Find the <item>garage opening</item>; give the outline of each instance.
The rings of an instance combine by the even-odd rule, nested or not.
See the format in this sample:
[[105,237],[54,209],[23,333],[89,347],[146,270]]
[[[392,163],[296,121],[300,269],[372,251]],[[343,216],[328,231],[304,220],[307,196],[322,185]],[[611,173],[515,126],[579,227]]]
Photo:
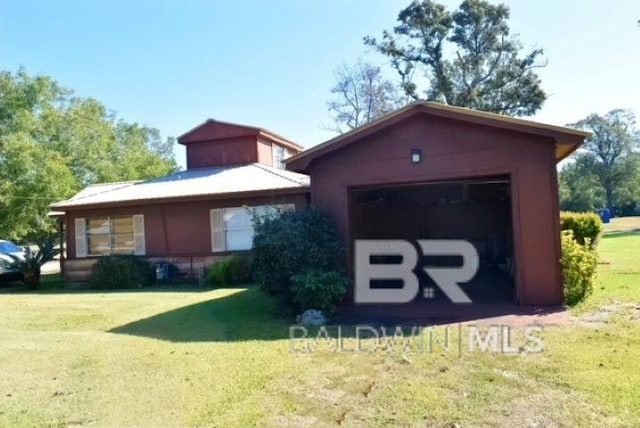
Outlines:
[[[516,300],[514,275],[515,269],[510,182],[508,175],[476,179],[435,182],[427,182],[369,188],[358,188],[350,190],[351,218],[351,235],[353,239],[404,239],[416,244],[418,239],[461,239],[469,241],[477,250],[480,260],[480,266],[475,278],[461,287],[474,303],[512,303]],[[414,272],[419,278],[421,289],[415,300],[424,302],[426,296],[431,301],[442,303],[450,301],[423,270],[424,266],[460,266],[463,258],[454,256],[435,256],[425,257],[420,254],[420,261]],[[370,263],[400,263],[392,257],[383,258],[378,257]],[[394,287],[393,281],[380,281],[377,285],[372,283],[373,287]]]

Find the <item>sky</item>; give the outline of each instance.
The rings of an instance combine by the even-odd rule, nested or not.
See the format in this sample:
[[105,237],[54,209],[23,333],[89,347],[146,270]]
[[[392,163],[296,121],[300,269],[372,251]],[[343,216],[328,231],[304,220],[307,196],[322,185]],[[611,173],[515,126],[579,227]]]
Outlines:
[[[78,95],[97,98],[126,121],[157,127],[164,136],[179,136],[208,118],[264,127],[309,147],[335,136],[324,128],[332,123],[326,109],[336,69],[342,63],[353,63],[359,58],[381,65],[387,60],[362,44],[363,36],[380,36],[383,30],[393,28],[399,11],[410,1],[378,0],[154,0],[75,0],[0,0],[0,69],[15,71],[22,65],[32,74],[48,74]],[[614,108],[630,108],[640,117],[640,0],[516,0],[504,1],[511,9],[510,26],[527,49],[543,48],[548,65],[538,72],[549,99],[532,119],[559,125],[577,121],[591,113],[603,114]],[[182,167],[185,163],[184,146],[176,145],[176,158]],[[442,1],[452,10],[460,1]]]

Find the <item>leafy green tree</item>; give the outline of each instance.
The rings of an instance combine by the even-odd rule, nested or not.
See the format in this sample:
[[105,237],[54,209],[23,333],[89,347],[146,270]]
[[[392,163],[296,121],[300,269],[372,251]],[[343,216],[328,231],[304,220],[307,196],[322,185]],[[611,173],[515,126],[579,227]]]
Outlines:
[[[629,110],[615,109],[602,116],[593,113],[584,119],[569,125],[576,128],[589,131],[594,134],[586,139],[581,152],[576,155],[576,162],[582,173],[594,177],[604,192],[606,206],[613,211],[616,206],[627,204],[637,197],[637,192],[633,184],[640,172],[637,152],[640,147],[640,133],[636,127],[635,115]],[[581,181],[581,177],[577,176],[573,180]]]
[[[510,33],[508,22],[510,12],[508,7],[502,4],[494,5],[482,0],[464,0],[457,10],[451,12],[443,5],[431,0],[415,1],[399,12],[397,25],[390,31],[384,31],[381,40],[366,36],[364,42],[389,58],[393,67],[399,74],[402,86],[407,95],[414,99],[424,98],[452,105],[516,116],[530,115],[539,110],[546,98],[535,69],[547,65],[539,61],[544,51],[536,49],[521,55],[522,45],[516,36]],[[425,79],[428,83],[426,89],[419,91],[418,84]]]
[[597,176],[593,172],[594,163],[592,157],[588,156],[578,156],[578,158],[564,166],[560,172],[559,177],[559,186],[560,206],[561,210],[577,212],[588,212],[605,205],[604,189],[601,186]]
[[49,76],[33,76],[21,69],[14,73],[7,71],[0,71],[0,237],[21,241],[47,241],[54,230],[53,222],[46,216],[51,203],[71,196],[85,186],[91,183],[151,178],[166,174],[177,169],[172,150],[173,139],[163,140],[156,129],[125,122],[95,99],[76,97],[71,90],[62,87]]

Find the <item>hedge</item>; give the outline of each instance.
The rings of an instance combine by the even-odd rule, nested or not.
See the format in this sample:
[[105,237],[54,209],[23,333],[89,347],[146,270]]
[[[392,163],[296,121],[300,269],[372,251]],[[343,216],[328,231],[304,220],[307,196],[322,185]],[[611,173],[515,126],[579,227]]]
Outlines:
[[90,281],[90,287],[96,289],[110,290],[111,289],[122,289],[139,288],[155,284],[155,271],[154,266],[143,259],[135,256],[121,255],[111,255],[102,257],[96,262],[92,268],[92,275]]
[[251,261],[249,257],[245,255],[233,255],[230,258],[217,262],[206,270],[206,280],[209,285],[217,287],[246,284],[250,283],[252,279],[251,268]]
[[592,293],[594,284],[596,278],[597,260],[597,255],[596,251],[587,245],[578,243],[575,239],[571,230],[567,230],[562,232],[561,240],[562,244],[562,256],[561,263],[563,272],[565,301],[566,304],[572,306],[584,300]]
[[580,244],[583,245],[587,244],[591,250],[595,248],[601,236],[603,229],[603,224],[598,214],[592,213],[560,212],[560,222],[561,230],[564,231],[570,230],[574,239]]

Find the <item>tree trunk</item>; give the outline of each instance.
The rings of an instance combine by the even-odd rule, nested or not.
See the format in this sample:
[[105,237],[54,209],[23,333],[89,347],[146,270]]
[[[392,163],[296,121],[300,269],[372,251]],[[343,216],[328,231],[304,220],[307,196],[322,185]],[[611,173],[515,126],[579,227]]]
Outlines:
[[610,216],[612,217],[614,216],[613,195],[613,186],[609,184],[605,187],[606,192],[607,206],[610,212]]

